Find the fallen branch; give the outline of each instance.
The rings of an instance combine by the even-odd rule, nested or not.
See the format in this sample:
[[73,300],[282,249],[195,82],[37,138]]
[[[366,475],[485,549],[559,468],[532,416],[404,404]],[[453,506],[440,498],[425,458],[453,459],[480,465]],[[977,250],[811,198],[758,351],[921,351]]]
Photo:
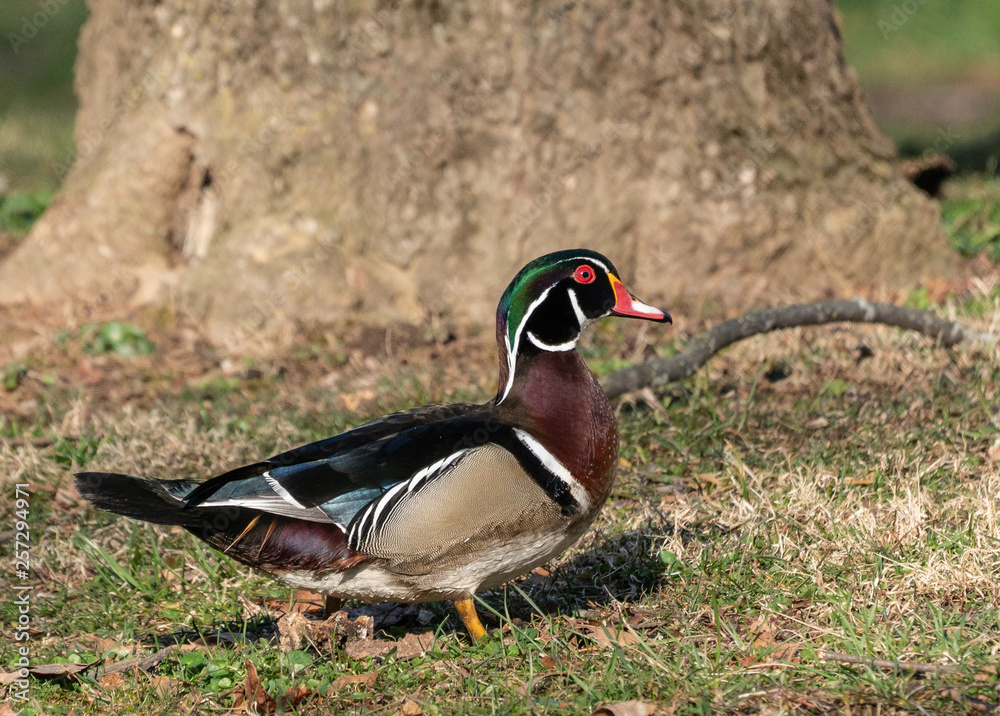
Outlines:
[[909,672],[942,674],[947,673],[956,673],[960,668],[955,665],[940,665],[916,662],[898,661],[879,659],[823,650],[816,652],[821,660],[872,666],[878,668]]
[[98,666],[96,672],[96,678],[100,679],[109,674],[136,669],[140,671],[147,671],[157,665],[178,648],[177,645],[170,645],[152,654],[146,655],[139,655],[109,664],[103,664]]
[[616,371],[604,377],[601,382],[610,399],[654,384],[678,381],[691,376],[713,356],[729,345],[752,336],[782,329],[839,322],[876,323],[915,331],[934,339],[943,346],[950,347],[962,342],[979,340],[993,344],[998,338],[994,334],[976,331],[959,323],[947,320],[925,311],[855,298],[847,300],[829,300],[765,310],[727,321],[691,339],[682,353],[668,358],[654,358],[643,363]]

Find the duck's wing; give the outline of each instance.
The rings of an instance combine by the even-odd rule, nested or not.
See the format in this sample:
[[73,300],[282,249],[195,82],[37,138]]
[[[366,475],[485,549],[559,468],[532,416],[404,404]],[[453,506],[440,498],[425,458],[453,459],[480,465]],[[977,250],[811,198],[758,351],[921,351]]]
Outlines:
[[233,506],[312,521],[347,525],[357,512],[395,486],[418,475],[429,475],[443,468],[465,450],[490,442],[497,433],[510,431],[490,416],[483,405],[456,404],[430,407],[390,415],[341,434],[279,454],[261,462],[235,469],[176,495],[185,502],[186,508]]
[[298,568],[317,571],[345,569],[371,558],[383,559],[396,571],[413,574],[426,573],[434,564],[460,561],[470,552],[508,541],[522,531],[536,534],[554,529],[564,519],[590,508],[586,492],[540,443],[524,430],[499,422],[486,405],[436,407],[392,415],[339,435],[221,475],[199,485],[189,480],[163,480],[106,473],[80,473],[76,481],[81,494],[101,509],[150,522],[179,525],[239,560],[274,572]]

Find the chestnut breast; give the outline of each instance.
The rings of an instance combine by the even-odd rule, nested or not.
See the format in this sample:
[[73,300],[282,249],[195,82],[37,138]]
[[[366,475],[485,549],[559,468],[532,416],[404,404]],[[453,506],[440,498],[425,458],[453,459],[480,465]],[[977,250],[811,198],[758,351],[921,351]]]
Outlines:
[[611,491],[617,467],[619,438],[614,413],[603,390],[581,357],[574,351],[540,353],[524,359],[509,395],[498,407],[501,419],[529,431],[566,467],[588,492],[593,506],[599,509]]

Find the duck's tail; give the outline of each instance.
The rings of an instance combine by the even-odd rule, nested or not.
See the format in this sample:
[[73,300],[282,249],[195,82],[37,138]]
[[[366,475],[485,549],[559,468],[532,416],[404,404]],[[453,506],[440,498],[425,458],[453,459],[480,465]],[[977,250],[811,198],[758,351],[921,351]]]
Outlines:
[[197,483],[185,480],[164,480],[120,474],[99,472],[82,472],[75,475],[75,483],[80,494],[98,508],[112,513],[159,524],[175,525],[190,528],[205,519],[205,513],[185,509],[185,499],[195,488]]
[[366,558],[348,547],[343,526],[337,524],[312,522],[235,506],[186,506],[186,499],[199,484],[188,480],[162,480],[111,473],[86,472],[76,474],[76,486],[81,495],[101,510],[154,523],[180,526],[221,551],[248,565],[262,568],[276,574],[290,570],[339,571],[363,562]]

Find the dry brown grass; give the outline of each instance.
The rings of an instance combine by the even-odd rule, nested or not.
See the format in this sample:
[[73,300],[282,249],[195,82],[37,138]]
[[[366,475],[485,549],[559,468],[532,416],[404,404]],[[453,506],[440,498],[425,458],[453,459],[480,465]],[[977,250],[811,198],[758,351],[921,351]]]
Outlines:
[[[984,709],[997,703],[995,666],[1000,652],[1000,454],[996,424],[1000,401],[996,349],[939,350],[917,338],[890,330],[848,327],[794,331],[752,339],[716,358],[694,380],[661,391],[656,411],[640,400],[622,406],[623,464],[619,485],[596,528],[556,563],[484,599],[504,617],[486,620],[507,635],[470,648],[446,606],[432,605],[432,627],[440,624],[435,649],[417,660],[352,661],[342,654],[283,653],[270,641],[272,622],[250,614],[240,597],[262,606],[288,592],[203,548],[187,534],[96,514],[78,502],[68,475],[81,467],[167,477],[206,476],[410,404],[443,399],[484,399],[491,389],[493,358],[485,339],[465,338],[452,357],[447,346],[398,347],[394,355],[365,356],[359,348],[326,345],[247,365],[237,357],[212,354],[179,380],[156,378],[155,359],[97,361],[71,344],[51,357],[33,353],[29,377],[4,399],[22,407],[20,432],[0,442],[4,495],[19,481],[31,484],[34,610],[33,658],[38,662],[125,657],[124,651],[151,650],[153,637],[187,640],[222,627],[251,635],[230,645],[203,637],[194,651],[170,655],[157,668],[161,681],[131,675],[113,690],[87,677],[31,682],[36,712],[115,713],[228,707],[251,659],[267,692],[279,696],[298,683],[310,692],[296,711],[393,712],[411,699],[425,712],[582,713],[601,702],[632,698],[654,701],[666,712],[851,713],[956,712]],[[582,347],[597,367],[642,349],[642,339],[603,328]],[[907,674],[820,659],[822,652],[962,667],[957,673]],[[374,670],[377,681],[332,688],[337,676]],[[425,629],[411,615],[381,623],[389,633]],[[135,400],[101,393],[108,385],[148,386]],[[83,363],[101,378],[81,386],[70,379]],[[45,446],[24,441],[35,429],[42,436],[74,436]],[[984,329],[997,324],[1000,311],[992,307],[975,321]],[[52,391],[31,376],[60,375]],[[778,366],[787,378],[771,383],[765,374]],[[860,343],[875,355],[859,362]]]

